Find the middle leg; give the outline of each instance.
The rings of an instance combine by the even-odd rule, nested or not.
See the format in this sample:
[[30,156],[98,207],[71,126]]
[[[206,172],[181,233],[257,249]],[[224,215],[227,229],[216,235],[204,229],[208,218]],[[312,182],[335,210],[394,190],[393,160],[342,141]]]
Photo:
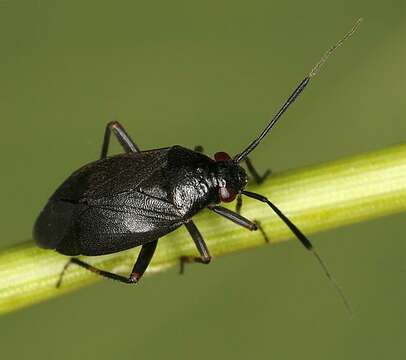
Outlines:
[[195,262],[204,264],[208,264],[211,260],[211,256],[203,238],[200,232],[192,220],[188,221],[190,222],[185,223],[185,227],[186,227],[194,242],[201,257],[189,256],[182,256],[180,259],[180,273],[182,274],[184,271],[185,263]]

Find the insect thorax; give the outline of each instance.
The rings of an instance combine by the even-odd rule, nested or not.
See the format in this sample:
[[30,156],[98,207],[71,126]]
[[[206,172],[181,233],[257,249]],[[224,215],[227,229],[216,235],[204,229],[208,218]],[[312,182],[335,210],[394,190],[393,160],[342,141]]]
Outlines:
[[196,164],[195,168],[179,169],[177,184],[173,188],[173,200],[178,209],[186,216],[192,216],[200,210],[212,204],[217,204],[221,202],[220,191],[221,188],[226,188],[233,192],[237,193],[247,184],[247,176],[244,170],[239,166],[231,161],[213,162],[202,164]]

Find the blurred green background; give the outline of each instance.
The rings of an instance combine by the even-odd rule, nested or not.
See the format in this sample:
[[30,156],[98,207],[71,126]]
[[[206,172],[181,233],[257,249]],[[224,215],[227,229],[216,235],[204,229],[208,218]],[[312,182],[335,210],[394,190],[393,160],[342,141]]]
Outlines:
[[[190,147],[201,143],[209,155],[220,150],[236,153],[256,135],[279,105],[330,45],[340,38],[360,15],[365,19],[359,32],[339,50],[253,157],[259,168],[280,171],[404,142],[406,131],[406,107],[403,100],[406,92],[406,4],[404,0],[371,1],[364,0],[320,1],[162,1],[0,1],[1,152],[1,247],[16,244],[31,237],[32,223],[49,195],[72,170],[98,157],[105,123],[114,119],[120,120],[143,149],[179,144]],[[209,267],[189,266],[186,276],[180,277],[175,269],[146,279],[135,288],[107,281],[72,294],[0,318],[0,350],[2,359],[84,358],[111,359],[210,359],[214,358],[253,359],[400,359],[406,357],[405,332],[406,311],[405,214],[324,233],[312,238],[355,307],[355,318],[350,320],[339,299],[312,258],[294,241],[216,259]]]

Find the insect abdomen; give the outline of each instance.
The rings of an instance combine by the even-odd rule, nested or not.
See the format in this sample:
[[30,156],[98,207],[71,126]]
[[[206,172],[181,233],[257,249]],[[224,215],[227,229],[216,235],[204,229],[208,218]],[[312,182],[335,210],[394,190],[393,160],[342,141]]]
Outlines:
[[50,249],[56,249],[60,252],[67,255],[80,255],[80,249],[75,240],[75,234],[72,233],[72,224],[76,207],[77,205],[70,202],[57,200],[50,200],[40,214],[35,224],[34,229],[33,236],[39,247]]

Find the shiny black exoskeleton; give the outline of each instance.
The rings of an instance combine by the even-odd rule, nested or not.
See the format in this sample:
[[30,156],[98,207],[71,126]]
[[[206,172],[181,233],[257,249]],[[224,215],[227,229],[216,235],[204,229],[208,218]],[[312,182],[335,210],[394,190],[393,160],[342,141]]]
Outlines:
[[[230,160],[215,161],[203,154],[178,146],[168,148],[122,154],[100,160],[84,166],[72,174],[55,192],[38,218],[34,231],[34,237],[41,246],[55,249],[62,254],[71,255],[98,255],[112,253],[138,246],[155,240],[188,222],[199,211],[208,206],[213,207],[222,200],[221,195],[225,192],[236,194],[247,184],[247,175],[239,165]],[[115,123],[109,126],[116,127],[120,125]]]
[[[198,249],[200,257],[181,257],[181,264],[190,261],[210,263],[211,257],[203,238],[191,218],[202,209],[207,207],[217,213],[250,230],[256,230],[258,225],[238,214],[218,205],[221,201],[229,202],[242,192],[248,180],[245,170],[227,154],[222,152],[216,154],[214,160],[198,151],[190,150],[180,146],[145,151],[141,152],[121,125],[117,122],[112,122],[107,125],[102,150],[101,159],[86,165],[74,172],[53,194],[40,214],[34,227],[34,238],[40,247],[54,249],[63,254],[72,256],[81,255],[95,256],[117,252],[143,245],[130,277],[126,277],[98,269],[76,258],[72,257],[70,261],[101,275],[127,283],[137,282],[146,270],[155,250],[158,239],[182,225],[186,226]],[[106,157],[112,131],[123,147],[126,153],[110,157]],[[259,178],[250,162],[246,160],[255,177]]]
[[[70,256],[83,255],[93,256],[117,252],[141,245],[141,250],[131,273],[128,277],[101,270],[73,256],[67,265],[74,263],[100,275],[127,283],[134,283],[139,280],[147,268],[153,255],[159,238],[185,224],[197,248],[201,257],[181,257],[181,264],[187,261],[210,263],[211,257],[203,238],[191,218],[205,207],[250,230],[257,230],[257,224],[240,215],[241,194],[268,204],[297,237],[305,247],[313,252],[324,269],[327,276],[332,277],[306,237],[279,209],[264,196],[244,190],[248,177],[240,164],[243,160],[252,176],[258,183],[262,180],[247,157],[269,132],[284,113],[302,92],[330,55],[344,40],[353,34],[359,24],[360,19],[345,37],[327,51],[311,71],[299,84],[259,136],[252,141],[243,151],[232,158],[224,152],[217,153],[213,160],[202,153],[178,146],[141,152],[137,146],[118,122],[109,123],[106,128],[100,160],[84,166],[72,174],[53,194],[39,216],[34,227],[34,238],[40,247],[51,249]],[[110,138],[112,131],[124,149],[124,154],[107,157]],[[221,202],[230,202],[238,196],[237,211],[232,211],[217,205]]]
[[[83,255],[92,256],[112,253],[143,245],[130,276],[126,277],[98,269],[80,259],[72,257],[69,263],[75,263],[100,275],[127,283],[134,283],[139,280],[147,268],[155,250],[159,238],[185,224],[197,247],[200,257],[181,257],[181,264],[191,261],[209,264],[211,256],[202,236],[192,220],[195,214],[206,207],[218,214],[250,230],[257,230],[257,224],[240,215],[241,200],[236,213],[218,205],[221,202],[229,202],[244,194],[269,204],[297,235],[307,247],[311,246],[309,242],[285,216],[271,203],[265,197],[243,190],[248,180],[246,172],[239,164],[240,158],[246,161],[250,172],[257,181],[261,179],[244,153],[238,155],[233,159],[226,153],[220,152],[212,159],[200,152],[177,146],[141,152],[121,125],[117,121],[107,124],[102,150],[101,159],[86,165],[74,172],[53,194],[40,214],[34,226],[34,238],[40,247],[54,249],[63,254],[72,256]],[[110,138],[112,131],[125,150],[124,154],[107,157]]]

